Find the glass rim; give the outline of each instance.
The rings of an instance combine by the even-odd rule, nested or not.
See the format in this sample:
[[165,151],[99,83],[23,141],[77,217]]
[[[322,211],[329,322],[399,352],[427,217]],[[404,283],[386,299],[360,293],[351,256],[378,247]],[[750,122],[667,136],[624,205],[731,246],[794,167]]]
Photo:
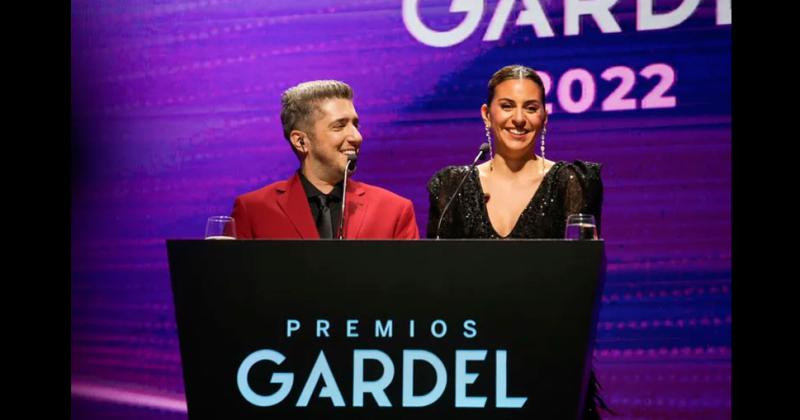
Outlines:
[[594,215],[589,213],[572,213],[574,214],[569,214],[566,219],[568,220],[572,218],[594,218]]
[[234,218],[230,216],[211,216],[207,219],[210,221],[212,220],[217,221],[230,221],[234,220]]

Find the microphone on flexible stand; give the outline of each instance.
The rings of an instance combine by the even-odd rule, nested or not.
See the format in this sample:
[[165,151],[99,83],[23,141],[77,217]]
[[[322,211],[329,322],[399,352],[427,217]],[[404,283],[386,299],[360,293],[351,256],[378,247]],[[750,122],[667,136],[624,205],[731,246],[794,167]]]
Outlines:
[[466,172],[444,208],[442,212],[438,221],[437,228],[436,233],[437,231],[436,239],[440,239],[439,235],[444,216],[455,198],[458,194],[463,184],[479,160],[483,158],[490,149],[489,143],[483,143],[480,147],[479,152]]
[[355,171],[356,166],[358,157],[354,154],[347,154],[347,163],[344,171],[343,186],[340,220],[338,232],[338,239],[344,239],[344,223],[345,219],[346,197],[347,183],[348,175]]

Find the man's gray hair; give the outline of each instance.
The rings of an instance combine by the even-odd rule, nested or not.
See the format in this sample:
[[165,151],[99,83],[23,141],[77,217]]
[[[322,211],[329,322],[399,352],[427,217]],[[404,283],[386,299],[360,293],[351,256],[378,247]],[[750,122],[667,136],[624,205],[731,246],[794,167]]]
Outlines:
[[353,101],[353,89],[344,82],[333,80],[318,80],[301,83],[285,91],[281,98],[281,119],[284,136],[289,141],[291,131],[296,129],[304,131],[308,131],[320,111],[319,104],[322,99],[345,99]]

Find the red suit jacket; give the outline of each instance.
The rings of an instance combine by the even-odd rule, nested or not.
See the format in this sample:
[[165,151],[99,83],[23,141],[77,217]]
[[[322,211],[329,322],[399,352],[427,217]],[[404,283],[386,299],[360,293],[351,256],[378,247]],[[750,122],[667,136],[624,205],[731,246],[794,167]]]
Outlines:
[[[294,174],[291,178],[271,184],[260,189],[242,195],[236,198],[232,214],[236,224],[236,234],[238,239],[320,239],[307,198],[298,174]],[[346,198],[345,239],[419,239],[419,233],[411,201],[384,189],[348,179]]]

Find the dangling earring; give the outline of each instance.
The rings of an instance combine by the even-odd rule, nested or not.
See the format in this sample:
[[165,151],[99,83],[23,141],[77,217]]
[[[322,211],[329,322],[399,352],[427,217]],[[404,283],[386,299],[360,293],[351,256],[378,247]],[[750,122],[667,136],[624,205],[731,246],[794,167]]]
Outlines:
[[490,128],[487,124],[485,127],[485,132],[488,144],[489,144],[490,162],[490,169],[492,169],[492,165],[491,162],[493,158],[493,154],[492,139],[490,132]]
[[545,172],[545,139],[547,130],[545,125],[543,129],[541,136],[541,141],[540,146],[542,162],[542,174],[546,173]]

